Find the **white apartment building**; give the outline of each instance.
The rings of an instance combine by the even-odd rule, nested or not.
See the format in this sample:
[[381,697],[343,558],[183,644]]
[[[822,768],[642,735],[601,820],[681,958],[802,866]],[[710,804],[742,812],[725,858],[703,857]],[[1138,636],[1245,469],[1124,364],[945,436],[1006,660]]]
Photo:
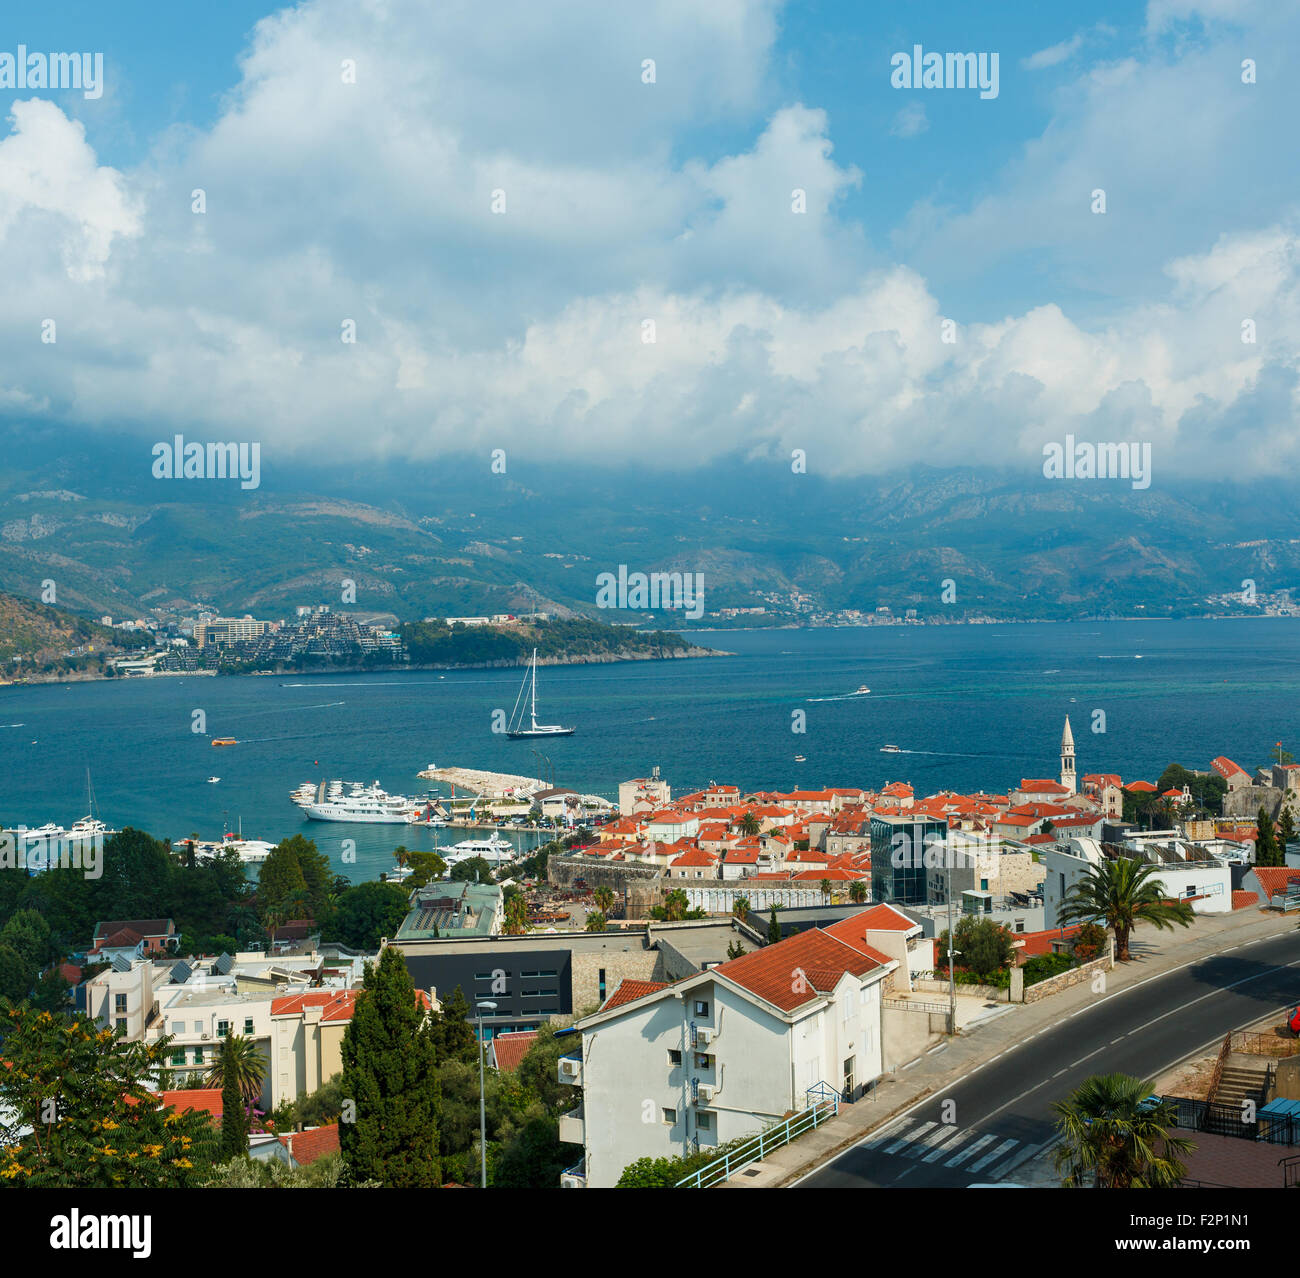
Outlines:
[[625,980],[597,1013],[578,1022],[582,1047],[559,1062],[559,1079],[582,1086],[582,1103],[560,1120],[560,1140],[583,1144],[583,1160],[561,1178],[567,1187],[613,1187],[626,1166],[642,1157],[672,1157],[714,1146],[754,1132],[816,1101],[819,1084],[854,1097],[882,1072],[883,993],[886,977],[900,965],[886,954],[812,929],[672,984]]
[[671,803],[671,788],[668,783],[660,778],[659,769],[656,765],[650,778],[637,778],[619,783],[618,809],[622,816],[665,808]]
[[1187,901],[1196,914],[1227,913],[1231,911],[1231,874],[1229,866],[1204,848],[1176,838],[1167,842],[1143,841],[1141,848],[1103,844],[1092,838],[1072,838],[1066,845],[1044,846],[1041,854],[1045,870],[1044,885],[1044,929],[1060,926],[1058,917],[1062,902],[1076,884],[1089,874],[1090,868],[1109,858],[1126,856],[1155,863],[1161,868],[1155,879],[1170,899]]

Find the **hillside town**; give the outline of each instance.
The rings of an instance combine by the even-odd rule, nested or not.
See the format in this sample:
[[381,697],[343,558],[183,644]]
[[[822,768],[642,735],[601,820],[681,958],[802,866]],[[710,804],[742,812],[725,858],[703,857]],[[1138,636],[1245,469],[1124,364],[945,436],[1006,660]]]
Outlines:
[[[994,1045],[1017,1017],[1025,1023],[1104,992],[1139,955],[1173,963],[1182,949],[1294,926],[1300,906],[1300,846],[1293,815],[1300,770],[1279,744],[1275,762],[1250,771],[1221,756],[1194,773],[1171,764],[1176,786],[1099,771],[1077,776],[1073,732],[1065,720],[1056,777],[1022,778],[998,792],[915,794],[911,784],[754,792],[721,781],[679,796],[658,770],[619,784],[617,809],[591,824],[561,786],[547,792],[572,832],[514,865],[457,867],[453,875],[347,888],[391,894],[391,921],[344,944],[308,892],[276,906],[273,885],[291,864],[309,879],[318,854],[299,838],[279,845],[262,866],[252,900],[268,927],[262,947],[206,953],[168,917],[102,919],[42,977],[65,990],[63,1007],[153,1054],[145,1085],[157,1104],[219,1127],[233,1100],[216,1087],[233,1044],[245,1060],[246,1157],[296,1173],[323,1159],[317,1175],[346,1161],[349,1030],[385,965],[413,1001],[412,1026],[426,1025],[502,1077],[515,1070],[541,1083],[531,1185],[579,1188],[642,1184],[772,1183],[785,1160],[808,1171],[826,1161],[817,1142],[868,1136],[898,1112],[875,1102],[906,1090],[951,1042]],[[1300,1147],[1300,1025],[1281,1019],[1224,1043],[1218,1060],[1191,1090],[1174,1081],[1159,1103],[1230,1115],[1243,1096],[1271,1121],[1212,1129],[1230,1141]],[[931,1122],[861,1148],[995,1183],[1033,1174],[1054,1142],[1049,1131],[1017,1134]],[[1128,866],[1150,885],[1134,918],[1112,917],[1086,893]],[[469,1130],[442,1163],[470,1183],[477,1158],[488,1185],[488,1150]],[[1134,921],[1187,934],[1157,953]],[[513,1158],[508,1130],[492,1160]],[[0,955],[13,944],[14,920],[0,934]],[[21,1141],[25,1125],[10,1118],[10,1138]],[[471,1092],[473,1075],[452,1074]]]

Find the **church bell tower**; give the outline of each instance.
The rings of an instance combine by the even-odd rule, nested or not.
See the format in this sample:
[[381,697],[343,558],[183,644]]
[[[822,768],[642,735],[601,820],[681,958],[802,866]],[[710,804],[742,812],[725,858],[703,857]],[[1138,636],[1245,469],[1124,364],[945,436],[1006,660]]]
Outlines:
[[1075,754],[1075,746],[1069,719],[1067,714],[1065,721],[1061,744],[1061,761],[1060,784],[1068,789],[1072,795],[1077,793]]

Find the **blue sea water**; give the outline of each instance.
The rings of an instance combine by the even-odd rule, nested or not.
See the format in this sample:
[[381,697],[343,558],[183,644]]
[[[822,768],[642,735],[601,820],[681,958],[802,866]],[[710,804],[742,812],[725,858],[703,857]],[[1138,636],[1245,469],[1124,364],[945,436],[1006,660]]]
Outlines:
[[[1223,753],[1249,768],[1266,761],[1277,740],[1295,748],[1300,674],[1300,622],[1283,619],[745,631],[714,632],[697,640],[736,654],[725,658],[541,668],[538,717],[577,726],[575,736],[542,743],[558,784],[614,798],[618,781],[659,768],[678,794],[713,781],[780,789],[910,781],[921,794],[941,788],[1003,790],[1023,777],[1055,777],[1062,720],[1071,715],[1080,775],[1098,770],[1155,780],[1170,760],[1201,769]],[[419,794],[429,787],[415,773],[432,763],[541,776],[542,765],[527,743],[492,733],[493,711],[510,712],[523,672],[470,670],[349,675],[145,679],[0,688],[0,825],[67,823],[85,814],[88,767],[102,819],[175,839],[193,832],[212,838],[242,822],[244,835],[276,840],[301,831],[337,859],[343,838],[357,841],[357,866],[338,868],[359,880],[390,867],[393,846],[433,847],[431,830],[307,822],[288,794],[299,783],[324,777],[379,782],[392,793]],[[235,736],[239,746],[214,750],[212,736]],[[190,731],[195,709],[207,716],[203,733]],[[795,710],[806,713],[806,732],[793,732]],[[442,845],[466,835],[443,830]],[[907,753],[880,753],[887,742]],[[849,696],[862,683],[870,695]]]

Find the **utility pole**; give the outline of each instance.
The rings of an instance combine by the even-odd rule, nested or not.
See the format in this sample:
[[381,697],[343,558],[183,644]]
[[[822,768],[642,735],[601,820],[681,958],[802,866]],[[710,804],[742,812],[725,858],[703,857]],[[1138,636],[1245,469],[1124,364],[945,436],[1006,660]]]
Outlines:
[[484,1009],[495,1011],[498,1005],[491,1001],[476,1002],[478,1034],[480,1089],[480,1137],[481,1159],[481,1188],[487,1188],[486,1151],[485,1091],[484,1070],[485,1043],[483,1037],[482,1013]]

